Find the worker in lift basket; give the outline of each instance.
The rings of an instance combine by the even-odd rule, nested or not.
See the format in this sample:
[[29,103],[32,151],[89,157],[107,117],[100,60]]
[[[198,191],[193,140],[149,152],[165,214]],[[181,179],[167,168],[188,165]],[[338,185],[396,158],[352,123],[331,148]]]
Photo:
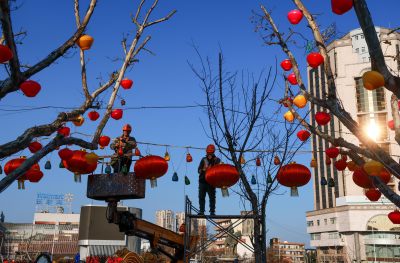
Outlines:
[[114,173],[120,173],[118,172],[128,173],[132,162],[131,158],[132,156],[133,149],[135,149],[137,145],[135,138],[130,136],[132,130],[131,125],[127,124],[123,126],[123,134],[115,139],[112,144],[111,142],[110,148],[115,151],[115,155],[111,159],[111,166],[113,167]]

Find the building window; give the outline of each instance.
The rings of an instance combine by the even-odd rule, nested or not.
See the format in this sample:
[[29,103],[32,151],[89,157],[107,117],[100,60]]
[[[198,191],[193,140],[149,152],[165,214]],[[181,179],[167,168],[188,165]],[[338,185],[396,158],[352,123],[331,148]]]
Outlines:
[[365,47],[362,47],[361,52],[364,53],[365,51]]
[[320,233],[314,234],[315,233],[311,234],[311,240],[321,240],[321,234]]
[[356,48],[355,51],[355,53],[359,53],[359,48]]
[[320,226],[320,220],[317,220],[317,226]]
[[335,224],[336,222],[336,218],[334,217],[332,218],[330,218],[330,222],[331,224]]
[[313,221],[307,221],[307,226],[310,227],[314,226]]
[[327,219],[324,219],[324,222],[326,226],[327,224]]
[[358,40],[358,35],[356,35],[355,38],[355,40]]
[[362,33],[360,36],[361,39],[364,39],[364,35]]
[[337,232],[333,232],[328,234],[328,239],[339,239],[339,233]]

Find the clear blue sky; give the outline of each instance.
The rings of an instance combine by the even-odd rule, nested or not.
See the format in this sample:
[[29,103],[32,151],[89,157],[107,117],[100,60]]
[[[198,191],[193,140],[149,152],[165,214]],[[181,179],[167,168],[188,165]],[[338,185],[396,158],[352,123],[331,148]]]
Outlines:
[[[246,70],[257,73],[267,67],[274,65],[275,56],[279,61],[285,57],[277,47],[265,47],[251,22],[252,10],[260,12],[259,1],[247,1],[209,0],[195,1],[161,0],[154,17],[158,18],[173,9],[178,9],[177,14],[169,21],[150,29],[152,39],[148,46],[157,56],[142,53],[139,63],[126,75],[134,80],[134,88],[128,91],[121,90],[120,94],[127,102],[126,107],[168,105],[188,105],[206,102],[197,81],[186,61],[197,63],[196,55],[191,45],[193,41],[203,54],[211,57],[216,61],[219,48],[223,50],[229,70]],[[22,64],[32,65],[65,40],[75,29],[72,1],[24,1],[21,7],[13,13],[14,31],[25,30],[29,33],[18,48]],[[121,121],[110,120],[104,133],[112,137],[119,135],[122,125],[128,122],[133,126],[133,135],[140,141],[181,145],[204,146],[210,143],[203,131],[199,120],[207,118],[201,108],[188,109],[154,110],[128,110]],[[90,87],[97,87],[100,77],[106,79],[109,72],[118,68],[119,64],[109,60],[122,53],[120,42],[124,33],[132,33],[135,28],[130,21],[130,14],[135,11],[137,1],[120,0],[116,1],[100,1],[86,32],[96,38],[92,49],[87,52],[89,83]],[[75,197],[73,209],[76,213],[83,204],[97,203],[86,198],[86,176],[80,184],[73,182],[73,175],[65,170],[58,169],[59,158],[56,152],[41,161],[42,168],[47,159],[51,160],[54,169],[45,172],[45,176],[39,184],[26,184],[26,191],[17,191],[16,183],[0,195],[0,210],[4,211],[7,221],[18,222],[30,222],[35,208],[35,197],[38,192],[51,193],[73,193]],[[77,49],[73,49],[55,64],[32,78],[42,84],[42,90],[36,98],[30,99],[17,92],[0,101],[0,109],[8,109],[14,106],[77,106],[81,103],[80,70]],[[146,199],[124,202],[126,205],[139,207],[144,210],[144,218],[153,222],[156,210],[163,209],[183,211],[185,192],[197,204],[197,165],[203,151],[191,151],[195,162],[187,164],[187,173],[193,184],[184,188],[183,179],[186,169],[184,159],[185,151],[181,149],[169,149],[173,163],[180,177],[179,184],[171,181],[172,169],[160,180],[156,189],[147,188]],[[288,194],[272,196],[267,211],[268,237],[277,236],[286,240],[310,243],[306,231],[305,212],[313,208],[312,182],[300,189],[300,198],[290,198]],[[0,143],[9,142],[31,125],[47,123],[57,115],[57,109],[12,113],[0,111],[2,125]],[[319,22],[322,28],[336,21],[338,31],[344,33],[358,27],[354,11],[342,16],[335,16],[330,11],[330,1],[305,1],[312,13],[319,14]],[[377,26],[398,27],[398,0],[368,1]],[[273,10],[273,16],[281,31],[287,30],[289,26],[285,14],[295,6],[288,0],[262,1]],[[217,212],[231,214],[239,213],[237,197],[222,198],[218,191],[217,200]],[[71,130],[89,134],[94,131],[95,125],[87,119],[84,126]],[[141,147],[142,152],[163,155],[166,148],[152,147]],[[309,31],[304,21],[295,27],[309,37]],[[301,66],[305,69],[304,50],[296,49]],[[310,155],[298,155],[297,161],[309,165]],[[276,96],[282,94],[281,84],[276,87]],[[90,1],[81,4],[82,9]],[[303,149],[309,149],[309,144]]]

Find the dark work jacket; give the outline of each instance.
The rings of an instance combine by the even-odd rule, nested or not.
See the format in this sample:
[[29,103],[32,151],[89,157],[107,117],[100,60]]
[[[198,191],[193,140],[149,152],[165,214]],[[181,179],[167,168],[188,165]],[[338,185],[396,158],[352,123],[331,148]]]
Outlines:
[[210,167],[220,163],[220,159],[214,155],[213,156],[211,160],[206,159],[208,158],[207,157],[203,157],[200,162],[198,169],[199,177],[199,183],[207,183],[205,179],[206,170]]

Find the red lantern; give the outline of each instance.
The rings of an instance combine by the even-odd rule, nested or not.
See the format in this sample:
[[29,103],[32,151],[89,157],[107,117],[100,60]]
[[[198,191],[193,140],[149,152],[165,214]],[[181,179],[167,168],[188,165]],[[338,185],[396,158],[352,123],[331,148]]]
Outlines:
[[31,142],[28,147],[31,153],[35,153],[40,150],[42,149],[42,144],[40,142],[34,141],[35,142]]
[[27,179],[28,180],[32,183],[38,183],[41,179],[43,176],[43,172],[40,171],[40,167],[37,163],[32,166],[31,167],[25,174]]
[[295,10],[290,10],[292,11],[288,12],[288,14],[287,16],[290,23],[295,25],[299,23],[302,19],[303,18],[303,14],[300,10],[296,9]]
[[[32,182],[37,182],[43,177],[43,173],[40,171],[40,167],[37,163],[33,165],[23,174],[23,175],[18,178],[18,189],[25,189],[24,182],[26,180],[28,180]],[[13,159],[7,162],[4,168],[4,171],[6,175],[10,174],[11,173],[24,163],[26,159],[25,157],[21,157],[19,158]]]
[[134,167],[134,171],[137,178],[144,179],[150,179],[151,181],[151,187],[153,188],[157,186],[156,179],[162,176],[167,172],[168,168],[168,164],[166,160],[162,157],[158,156],[150,155],[140,159],[135,163]]
[[280,65],[281,65],[281,66],[284,71],[288,71],[292,69],[292,64],[290,59],[286,59],[282,61]]
[[369,189],[365,192],[365,195],[370,201],[375,202],[379,200],[381,196],[381,192],[377,189],[373,188]]
[[186,158],[186,162],[188,162],[188,163],[193,161],[193,159],[190,153],[187,153]]
[[298,84],[297,79],[294,73],[290,73],[287,78],[290,84],[295,85],[297,85]]
[[339,149],[336,147],[331,147],[325,150],[326,154],[329,158],[336,158],[339,154]]
[[338,15],[341,15],[347,12],[352,9],[353,5],[353,0],[331,0],[331,2],[332,12]]
[[125,89],[130,89],[132,87],[133,83],[133,81],[129,79],[125,78],[127,79],[122,79],[120,83],[121,86]]
[[207,183],[216,188],[221,188],[222,194],[225,198],[225,196],[229,196],[228,188],[234,185],[239,179],[239,174],[235,166],[228,164],[217,164],[207,169],[205,177]]
[[298,191],[297,187],[303,186],[305,185],[310,181],[311,177],[311,173],[309,169],[305,166],[300,164],[295,163],[291,163],[281,167],[282,168],[278,171],[277,178],[278,182],[283,185],[291,188],[291,196],[298,196]]
[[41,89],[41,88],[40,84],[32,80],[27,80],[23,82],[22,82],[19,87],[26,97],[34,97],[38,94]]
[[311,133],[306,130],[301,130],[297,133],[297,137],[300,139],[298,140],[305,141],[309,138],[310,134]]
[[70,134],[70,128],[68,127],[62,127],[58,129],[58,134],[65,136],[63,137],[68,137]]
[[135,156],[141,156],[141,153],[138,147],[137,149],[136,147],[135,152]]
[[293,102],[293,98],[289,97],[286,98],[282,100],[284,101],[282,102],[283,106],[287,108],[288,106],[289,108],[289,101],[291,105]]
[[322,64],[324,63],[324,59],[322,55],[321,54],[316,52],[311,52],[307,57],[307,61],[310,67],[315,68],[316,68]]
[[337,170],[340,171],[344,171],[346,169],[347,165],[347,164],[346,160],[342,159],[339,160],[334,163],[334,164]]
[[347,155],[342,154],[341,159],[345,161],[347,161],[348,158]]
[[[387,169],[383,168],[380,173],[379,176],[382,181],[384,184],[388,184],[391,178],[391,175]],[[376,175],[371,175],[374,176]]]
[[97,162],[95,163],[88,163],[86,159],[86,152],[81,150],[74,150],[73,153],[72,157],[67,160],[62,160],[64,165],[67,169],[75,174],[88,174],[94,172],[97,167]]
[[388,120],[388,126],[390,130],[395,130],[395,127],[394,120],[390,120],[389,122]]
[[107,146],[108,146],[108,145],[110,142],[110,137],[106,136],[100,136],[98,144],[101,145],[99,146],[103,148]]
[[73,151],[68,148],[65,148],[60,150],[59,149],[58,154],[62,161],[63,160],[68,160],[72,157],[73,153]]
[[393,224],[400,224],[400,214],[399,209],[398,211],[397,209],[393,211],[388,214],[388,217]]
[[11,50],[8,46],[2,45],[0,45],[0,63],[4,63],[12,59],[13,58],[13,54]]
[[122,109],[115,109],[113,110],[112,110],[111,114],[111,118],[116,119],[114,120],[118,120],[122,118],[123,114],[123,113]]
[[330,114],[329,114],[325,112],[317,112],[315,115],[315,119],[318,124],[319,125],[323,126],[327,124],[328,124],[331,119]]
[[261,166],[261,161],[260,157],[257,157],[256,160],[256,166]]
[[100,116],[98,112],[96,111],[90,111],[88,114],[88,118],[92,121],[96,121]]
[[366,172],[361,168],[356,168],[354,172],[353,173],[352,180],[353,178],[354,183],[360,187],[365,188],[374,188],[374,185],[372,184],[372,180],[371,180]]
[[331,165],[331,163],[332,163],[330,158],[326,157],[325,162],[326,165]]

